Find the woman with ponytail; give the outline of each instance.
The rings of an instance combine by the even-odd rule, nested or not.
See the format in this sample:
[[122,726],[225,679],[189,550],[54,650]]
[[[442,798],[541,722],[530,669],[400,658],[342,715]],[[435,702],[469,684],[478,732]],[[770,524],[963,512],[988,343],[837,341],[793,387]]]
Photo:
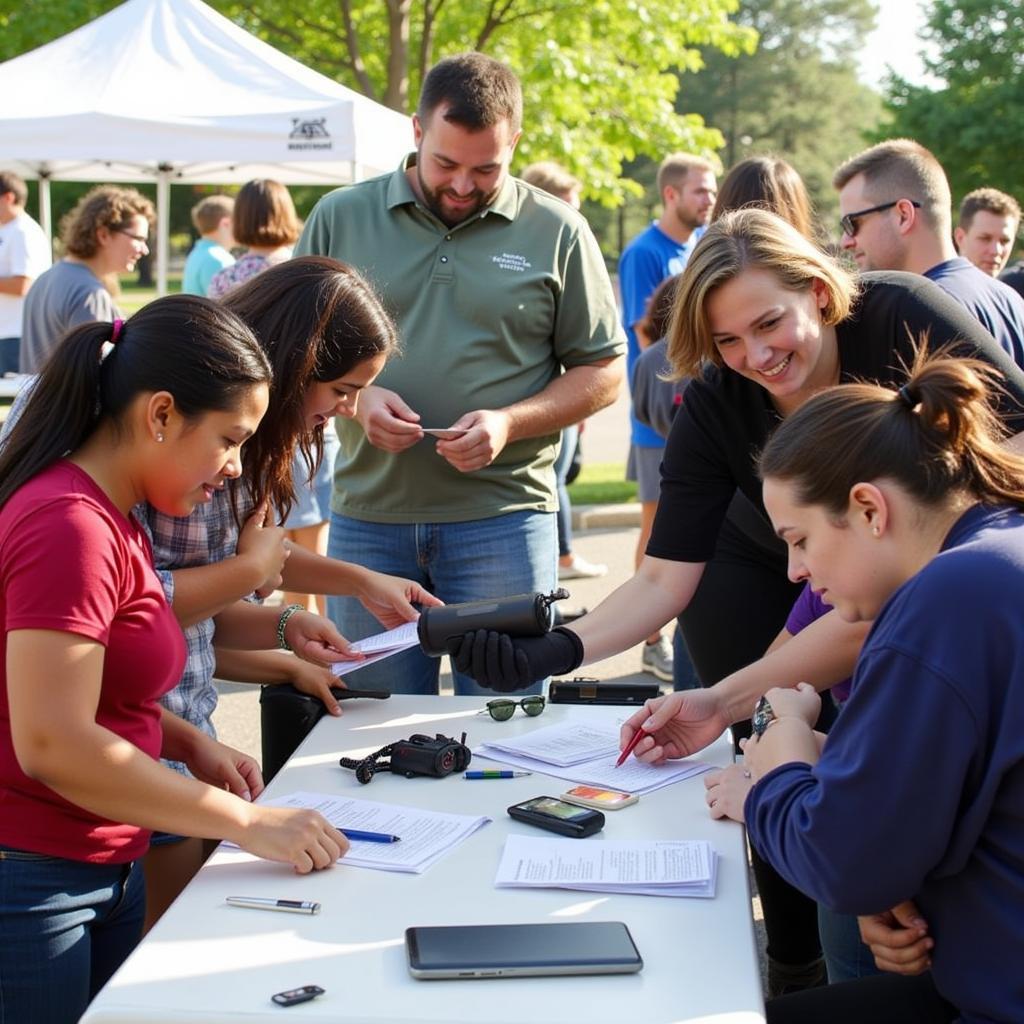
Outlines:
[[[331,865],[348,846],[319,814],[258,807],[250,802],[262,788],[256,763],[161,709],[157,700],[177,682],[186,654],[181,631],[153,569],[151,547],[132,509],[143,501],[169,515],[186,516],[241,473],[240,451],[266,411],[272,370],[251,332],[238,318],[205,299],[179,295],[154,302],[126,322],[84,324],[69,334],[46,365],[0,453],[0,607],[3,652],[0,726],[0,1023],[73,1023],[139,938],[145,892],[137,860],[146,850],[151,829],[231,840],[258,856],[287,863],[302,872]],[[272,609],[250,625],[249,643],[273,646],[278,614]],[[194,777],[188,779],[159,764],[160,756],[184,761]]]
[[921,356],[898,391],[865,384],[830,389],[806,403],[773,434],[760,459],[765,503],[775,530],[787,545],[791,580],[810,583],[846,622],[874,622],[854,671],[852,694],[826,742],[811,731],[820,700],[809,685],[768,691],[756,714],[755,734],[745,745],[745,762],[711,779],[707,797],[714,815],[745,819],[752,844],[792,883],[830,907],[862,915],[861,932],[888,973],[769,1003],[768,1021],[1016,1021],[1024,1009],[1024,975],[1012,967],[1013,950],[1024,949],[1024,662],[1024,459],[1003,446],[1005,434],[989,403],[1001,382],[983,362]]

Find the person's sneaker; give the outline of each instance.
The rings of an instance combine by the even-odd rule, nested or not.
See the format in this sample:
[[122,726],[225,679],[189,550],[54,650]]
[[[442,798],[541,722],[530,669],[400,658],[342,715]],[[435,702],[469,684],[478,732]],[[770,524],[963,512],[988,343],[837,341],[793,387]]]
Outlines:
[[646,644],[643,649],[641,671],[648,673],[663,681],[669,682],[673,681],[673,654],[671,642],[663,634],[655,644]]
[[578,554],[572,553],[570,564],[566,565],[559,562],[558,569],[558,576],[559,580],[602,577],[608,573],[608,565],[590,563]]

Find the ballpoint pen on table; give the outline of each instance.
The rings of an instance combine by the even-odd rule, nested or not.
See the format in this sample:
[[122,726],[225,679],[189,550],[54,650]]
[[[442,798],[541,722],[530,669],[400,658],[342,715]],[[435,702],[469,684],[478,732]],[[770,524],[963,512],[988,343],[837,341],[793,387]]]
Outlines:
[[306,914],[316,914],[320,912],[321,906],[320,902],[278,899],[261,897],[226,897],[226,903],[232,906],[246,908],[279,911]]
[[400,841],[400,837],[389,834],[339,827],[338,830],[351,840],[379,843],[392,843]]
[[532,773],[527,771],[517,771],[507,770],[488,769],[482,770],[465,771],[464,778],[472,780],[489,779],[507,779],[525,777],[532,775]]

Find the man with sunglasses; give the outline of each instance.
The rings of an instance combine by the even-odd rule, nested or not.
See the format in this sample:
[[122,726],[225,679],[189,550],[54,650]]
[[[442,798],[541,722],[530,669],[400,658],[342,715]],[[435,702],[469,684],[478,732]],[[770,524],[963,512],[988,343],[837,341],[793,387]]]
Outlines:
[[842,164],[833,176],[833,185],[839,192],[843,248],[863,271],[897,270],[927,276],[975,316],[1019,365],[1024,366],[1024,300],[1007,286],[984,273],[967,260],[957,255],[952,241],[950,188],[942,167],[932,153],[911,139],[894,139],[873,146]]

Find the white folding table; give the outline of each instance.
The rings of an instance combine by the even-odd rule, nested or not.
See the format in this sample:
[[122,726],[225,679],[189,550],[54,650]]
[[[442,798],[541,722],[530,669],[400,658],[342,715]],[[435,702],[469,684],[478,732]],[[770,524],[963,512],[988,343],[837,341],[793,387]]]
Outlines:
[[[164,1024],[322,1020],[360,1024],[487,1022],[491,1024],[561,1024],[580,1020],[593,1024],[764,1024],[764,1011],[752,921],[744,833],[739,825],[709,819],[700,776],[646,795],[636,805],[608,814],[604,831],[581,842],[636,838],[709,839],[720,854],[716,898],[690,899],[545,890],[495,889],[494,876],[505,837],[512,833],[546,835],[507,817],[506,806],[535,795],[558,795],[572,783],[542,775],[510,780],[466,781],[459,774],[439,779],[379,775],[365,788],[337,764],[340,755],[360,757],[413,733],[468,735],[469,744],[573,719],[621,721],[629,709],[550,705],[536,720],[520,712],[503,724],[478,714],[484,699],[396,696],[389,699],[345,701],[341,719],[324,717],[267,790],[270,797],[300,790],[345,794],[432,809],[486,815],[494,819],[421,876],[339,866],[306,876],[234,849],[220,848],[90,1006],[84,1024]],[[417,982],[408,974],[402,933],[410,925],[621,920],[629,926],[646,965],[638,975]],[[320,901],[322,913],[312,916],[231,908],[224,901],[230,894]],[[325,996],[285,1010],[269,1001],[273,993],[310,984],[322,986]],[[703,755],[720,766],[732,760],[732,746],[724,736]]]

